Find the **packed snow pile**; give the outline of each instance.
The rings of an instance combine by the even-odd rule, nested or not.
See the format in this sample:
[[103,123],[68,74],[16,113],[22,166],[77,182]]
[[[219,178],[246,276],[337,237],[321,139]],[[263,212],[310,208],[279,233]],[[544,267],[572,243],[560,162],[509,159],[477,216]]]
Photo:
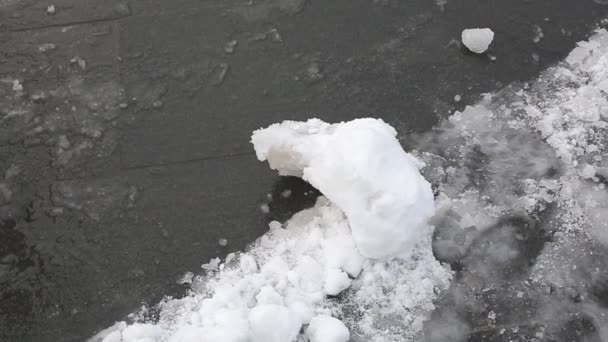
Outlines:
[[[341,210],[321,196],[314,207],[298,213],[284,226],[277,222],[271,223],[269,232],[257,240],[247,253],[231,254],[213,271],[195,280],[190,296],[180,299],[169,299],[159,304],[160,320],[155,323],[118,324],[94,337],[91,341],[115,342],[156,341],[184,342],[195,341],[251,342],[290,342],[298,338],[318,342],[346,342],[350,334],[365,337],[365,341],[384,341],[385,336],[404,336],[418,333],[426,316],[433,308],[432,302],[438,293],[449,285],[451,273],[437,262],[431,252],[429,230],[406,258],[378,261],[366,259],[359,254],[352,237],[348,221]],[[384,331],[387,317],[397,318],[401,325],[394,325],[392,332]],[[340,293],[349,299],[343,304],[328,297]]]
[[380,258],[409,251],[425,234],[428,219],[434,214],[434,200],[430,185],[420,174],[418,169],[424,165],[404,151],[396,138],[397,132],[382,120],[367,118],[331,125],[315,118],[305,122],[286,121],[254,132],[252,139],[259,161],[267,160],[272,169],[278,170],[279,174],[301,177],[317,188],[346,214],[349,220],[354,239],[362,255],[371,258]]
[[474,28],[472,29],[466,29],[462,31],[461,38],[464,45],[472,52],[480,54],[486,52],[494,38],[494,33],[491,29],[487,28]]
[[[252,140],[260,160],[268,160],[272,168],[284,175],[299,175],[320,189],[326,197],[320,197],[314,207],[296,214],[284,225],[278,222],[272,222],[268,233],[258,239],[247,252],[229,255],[222,264],[217,258],[203,266],[208,274],[193,281],[191,295],[182,299],[170,299],[160,304],[160,320],[155,323],[119,324],[98,334],[92,341],[114,342],[157,341],[289,342],[297,340],[315,342],[347,342],[351,336],[379,342],[402,336],[414,336],[422,330],[422,323],[434,307],[432,301],[450,284],[451,272],[434,259],[431,248],[432,227],[427,222],[434,212],[434,200],[430,185],[418,172],[423,164],[403,150],[396,138],[396,131],[382,120],[362,119],[332,125],[313,119],[306,122],[285,122],[254,132]],[[346,301],[333,299],[340,294]]]

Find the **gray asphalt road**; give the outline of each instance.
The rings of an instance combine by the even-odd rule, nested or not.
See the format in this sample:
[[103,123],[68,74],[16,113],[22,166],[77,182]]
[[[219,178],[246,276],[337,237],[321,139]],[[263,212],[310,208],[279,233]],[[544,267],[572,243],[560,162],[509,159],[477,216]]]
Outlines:
[[[441,7],[432,0],[341,0],[319,1],[294,0],[212,1],[190,0],[57,0],[50,2],[27,0],[0,0],[0,341],[80,341],[146,303],[155,303],[164,295],[178,295],[184,291],[174,281],[186,271],[196,271],[212,257],[239,250],[265,231],[265,223],[274,218],[282,219],[313,202],[315,195],[307,185],[292,179],[279,179],[255,159],[248,141],[252,130],[280,120],[318,117],[332,122],[364,116],[381,117],[404,133],[428,130],[439,118],[509,83],[534,78],[539,71],[564,57],[605,16],[608,9],[589,0],[449,0]],[[463,28],[487,26],[497,33],[488,55],[471,55],[456,43]],[[288,188],[295,194],[287,200],[276,195]],[[259,209],[263,203],[269,203],[269,214]],[[534,42],[539,27],[543,33],[542,40]],[[218,239],[227,239],[228,246],[218,245]]]

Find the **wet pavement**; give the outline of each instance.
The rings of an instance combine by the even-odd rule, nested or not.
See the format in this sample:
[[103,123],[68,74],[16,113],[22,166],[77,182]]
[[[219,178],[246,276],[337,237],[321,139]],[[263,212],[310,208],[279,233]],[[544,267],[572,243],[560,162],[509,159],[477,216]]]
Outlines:
[[[51,3],[23,0],[0,0],[0,341],[81,341],[147,303],[155,304],[163,295],[180,295],[184,291],[175,281],[187,271],[197,272],[208,259],[242,249],[265,231],[268,220],[284,218],[313,202],[316,192],[301,181],[279,178],[256,160],[248,140],[253,129],[286,119],[303,119],[314,116],[333,122],[364,116],[381,117],[403,133],[426,131],[442,117],[511,82],[533,79],[541,70],[563,58],[608,13],[608,9],[589,0],[481,1],[448,0],[443,6],[431,0],[338,0],[319,2],[300,0],[232,1],[164,0],[56,0]],[[457,44],[462,28],[490,26],[497,34],[488,54],[472,56]],[[277,195],[287,189],[294,194],[288,198]],[[226,247],[217,241],[227,239]]]

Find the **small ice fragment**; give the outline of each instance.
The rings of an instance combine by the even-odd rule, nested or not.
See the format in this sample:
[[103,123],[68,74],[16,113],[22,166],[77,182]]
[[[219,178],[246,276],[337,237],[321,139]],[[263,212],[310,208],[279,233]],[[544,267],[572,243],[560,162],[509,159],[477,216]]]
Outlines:
[[58,139],[57,146],[60,148],[65,150],[70,148],[71,145],[68,139],[65,135],[60,135]]
[[454,100],[456,102],[460,102],[461,100],[461,96],[459,95],[455,95]]
[[307,70],[308,75],[309,79],[314,80],[319,80],[324,78],[324,76],[321,72],[321,69],[318,63],[314,62],[315,63],[310,64]]
[[225,264],[229,264],[236,256],[236,254],[235,253],[232,253],[228,254],[225,260]]
[[335,296],[350,286],[352,282],[347,273],[339,269],[331,269],[327,271],[325,278],[324,289],[328,295]]
[[47,7],[47,14],[50,15],[54,15],[56,12],[56,7],[53,5],[51,5]]
[[47,43],[39,46],[39,48],[38,48],[40,52],[45,52],[50,50],[54,50],[56,47],[56,45],[52,43]]
[[518,291],[517,294],[517,298],[523,298],[524,293],[522,291]]
[[310,342],[347,342],[350,338],[350,334],[343,322],[333,317],[326,315],[320,315],[313,318],[312,319],[306,331],[306,335]]
[[582,168],[581,173],[581,177],[585,179],[592,179],[596,174],[596,170],[594,166],[589,164],[587,164]]
[[218,258],[214,258],[210,260],[209,263],[205,264],[202,265],[201,268],[207,271],[213,271],[217,270],[220,263],[220,259]]
[[496,313],[494,311],[490,311],[488,314],[488,318],[491,320],[495,320],[496,318]]
[[191,284],[193,280],[194,276],[195,275],[191,272],[187,272],[178,280],[178,284],[182,285]]
[[268,214],[270,211],[269,205],[267,203],[263,203],[260,207],[260,209],[263,213]]
[[275,42],[279,42],[279,43],[283,42],[282,38],[278,30],[273,28],[267,33],[270,35],[271,39],[271,41]]
[[221,246],[227,246],[228,242],[227,239],[223,238],[221,238],[218,240],[218,244]]
[[13,84],[13,91],[18,92],[23,91],[23,87],[20,81],[18,80],[14,80],[12,84]]
[[447,6],[447,0],[435,0],[435,4],[439,7],[440,11],[442,11],[442,13],[445,9],[446,4]]
[[538,63],[540,60],[540,56],[536,53],[532,53],[531,56],[534,61],[534,62]]
[[153,108],[158,109],[162,107],[163,106],[163,102],[159,100],[157,100],[152,103]]
[[228,54],[230,54],[234,53],[235,49],[238,44],[238,41],[236,40],[232,40],[228,42],[227,42],[224,47],[224,51]]
[[[318,189],[344,212],[350,224],[354,241],[362,255],[371,258],[383,258],[392,254],[408,253],[425,234],[428,219],[434,215],[435,208],[431,186],[420,174],[419,170],[424,164],[411,155],[405,152],[396,137],[397,132],[382,120],[366,118],[331,125],[318,119],[311,119],[305,122],[285,121],[254,132],[251,138],[259,161],[268,161],[271,168],[277,170],[280,175],[299,176]],[[352,159],[353,151],[358,152]]]
[[83,70],[87,69],[86,68],[86,61],[78,56],[74,56],[70,61],[72,63],[77,63],[79,67]]
[[538,43],[544,36],[543,32],[541,27],[537,25],[534,25],[533,31],[534,35],[532,40],[534,43]]
[[463,30],[461,36],[463,44],[471,51],[475,53],[481,54],[487,50],[494,37],[494,33],[491,29],[487,28],[475,28],[473,29],[467,29]]
[[292,191],[288,189],[283,191],[282,190],[281,196],[284,198],[289,198],[291,196],[292,192]]
[[212,84],[216,86],[217,86],[221,85],[224,81],[228,73],[230,68],[229,64],[225,63],[220,63],[220,64],[216,66],[213,70],[212,74]]

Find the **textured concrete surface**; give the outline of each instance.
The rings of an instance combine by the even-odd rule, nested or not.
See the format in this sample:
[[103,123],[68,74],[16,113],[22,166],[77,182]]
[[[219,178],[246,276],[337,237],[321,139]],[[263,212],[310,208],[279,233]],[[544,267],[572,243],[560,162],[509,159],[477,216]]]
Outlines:
[[[174,281],[186,271],[196,271],[212,257],[240,249],[265,231],[265,223],[274,218],[282,218],[313,202],[315,194],[307,185],[292,179],[280,179],[256,161],[248,142],[251,130],[283,119],[303,119],[315,116],[334,122],[369,115],[383,118],[404,133],[425,130],[457,108],[511,82],[531,79],[542,69],[560,59],[606,15],[606,8],[587,0],[449,0],[441,7],[431,0],[342,0],[318,1],[294,0],[212,1],[190,0],[57,0],[50,2],[27,0],[0,0],[0,341],[80,341],[146,303],[155,303],[164,295],[179,295],[183,291]],[[464,51],[456,42],[463,28],[490,26],[497,34],[488,54],[476,56]],[[542,28],[545,37],[537,43],[533,41],[536,25]],[[276,195],[286,188],[295,193],[289,200]],[[270,202],[270,214],[260,210],[261,204]],[[226,248],[217,244],[220,237],[229,240]],[[454,103],[454,95],[462,95],[462,102]],[[54,15],[46,10],[52,3]]]

